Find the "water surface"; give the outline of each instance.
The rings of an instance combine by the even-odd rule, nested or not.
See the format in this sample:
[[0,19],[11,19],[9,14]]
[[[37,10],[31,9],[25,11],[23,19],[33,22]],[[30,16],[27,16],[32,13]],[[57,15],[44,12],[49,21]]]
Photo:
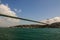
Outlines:
[[60,28],[0,28],[0,40],[60,40]]

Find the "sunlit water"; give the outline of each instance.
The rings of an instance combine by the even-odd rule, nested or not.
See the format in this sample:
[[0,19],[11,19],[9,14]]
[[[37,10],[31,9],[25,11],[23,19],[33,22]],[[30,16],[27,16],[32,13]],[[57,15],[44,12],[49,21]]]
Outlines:
[[0,40],[60,40],[60,28],[0,28]]

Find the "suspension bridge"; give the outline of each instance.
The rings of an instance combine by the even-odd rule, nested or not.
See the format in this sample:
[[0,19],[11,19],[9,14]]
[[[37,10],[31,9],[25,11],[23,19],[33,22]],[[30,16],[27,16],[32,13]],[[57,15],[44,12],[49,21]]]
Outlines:
[[[29,19],[22,18],[18,17],[11,16],[3,14],[0,14],[0,16],[9,17],[10,18],[22,20],[27,21],[38,23],[44,24],[47,25],[49,24],[45,23],[33,20]],[[27,25],[15,25],[17,26],[21,26],[21,27],[25,26],[26,28]],[[42,26],[40,25],[28,25],[30,26]]]

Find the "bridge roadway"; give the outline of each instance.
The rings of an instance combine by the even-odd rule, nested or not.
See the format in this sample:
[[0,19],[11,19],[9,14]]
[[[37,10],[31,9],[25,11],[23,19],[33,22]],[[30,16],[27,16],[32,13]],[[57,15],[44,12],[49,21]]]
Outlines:
[[45,23],[33,20],[22,18],[10,16],[2,14],[0,14],[0,16],[8,17],[11,18],[23,20],[32,22],[44,24],[48,24],[46,23]]
[[35,28],[39,27],[37,28],[41,27],[45,27],[44,26],[49,24],[45,23],[33,20],[22,18],[10,16],[2,14],[0,14],[0,16],[8,17],[11,18],[23,20],[32,22],[44,24],[45,25],[36,25],[38,24],[32,25],[34,24],[30,25],[16,25],[12,27],[37,27]]

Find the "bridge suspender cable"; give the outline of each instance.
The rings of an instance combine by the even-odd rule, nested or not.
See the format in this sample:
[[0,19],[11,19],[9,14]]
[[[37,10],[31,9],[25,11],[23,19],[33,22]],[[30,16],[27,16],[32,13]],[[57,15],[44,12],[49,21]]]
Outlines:
[[46,23],[45,23],[33,20],[22,18],[10,16],[2,14],[0,14],[0,16],[8,17],[11,18],[23,20],[33,22],[45,24],[48,24]]

